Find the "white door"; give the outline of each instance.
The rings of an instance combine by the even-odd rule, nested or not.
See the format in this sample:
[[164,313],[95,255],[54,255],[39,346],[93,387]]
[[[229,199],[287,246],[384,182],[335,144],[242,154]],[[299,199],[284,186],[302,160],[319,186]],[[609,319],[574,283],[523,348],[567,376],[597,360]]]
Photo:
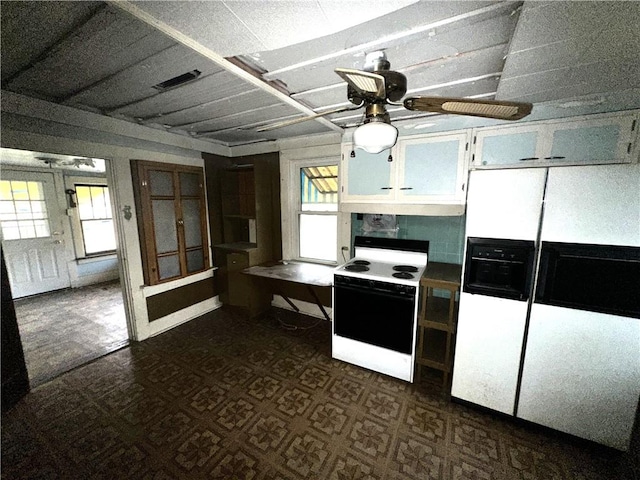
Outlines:
[[523,338],[527,312],[527,302],[461,292],[451,394],[455,397],[510,415],[514,413],[515,399]]
[[527,420],[622,450],[628,449],[640,392],[640,323],[638,319],[540,304],[535,303],[532,308],[517,416]]
[[466,236],[471,237],[501,238],[519,240],[535,240],[537,236],[544,192],[546,168],[530,169],[516,169],[472,171],[470,175],[467,205]]
[[3,169],[0,181],[0,223],[2,238],[2,245],[13,296],[17,298],[63,288],[70,287],[70,282],[65,253],[63,222],[62,210],[57,201],[53,174],[47,173],[12,171]]
[[540,240],[547,241],[611,245],[640,246],[640,165],[635,164],[563,167],[550,169],[545,202],[545,211]]

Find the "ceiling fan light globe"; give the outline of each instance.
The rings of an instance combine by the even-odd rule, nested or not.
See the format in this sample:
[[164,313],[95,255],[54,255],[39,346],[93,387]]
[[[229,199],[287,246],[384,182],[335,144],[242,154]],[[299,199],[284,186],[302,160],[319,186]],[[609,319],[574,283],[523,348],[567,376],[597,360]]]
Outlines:
[[376,154],[381,152],[394,146],[397,140],[398,132],[395,126],[387,123],[379,122],[370,122],[356,128],[353,135],[353,140],[354,148],[358,148],[372,154]]

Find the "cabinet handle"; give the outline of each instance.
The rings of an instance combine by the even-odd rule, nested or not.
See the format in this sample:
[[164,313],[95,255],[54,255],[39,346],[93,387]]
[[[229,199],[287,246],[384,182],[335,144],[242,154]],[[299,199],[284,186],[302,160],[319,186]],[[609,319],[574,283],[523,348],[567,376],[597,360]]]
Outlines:
[[528,161],[537,160],[540,158],[538,157],[525,157],[527,158],[522,158],[518,160],[520,161]]
[[391,190],[394,188],[392,187],[381,187],[381,190]]
[[177,222],[178,225],[182,226],[184,225],[184,221],[182,219],[178,219]]
[[400,190],[411,190],[414,188],[412,187],[401,187]]
[[545,157],[545,160],[550,160],[563,159],[567,157],[563,156],[548,156],[550,157]]

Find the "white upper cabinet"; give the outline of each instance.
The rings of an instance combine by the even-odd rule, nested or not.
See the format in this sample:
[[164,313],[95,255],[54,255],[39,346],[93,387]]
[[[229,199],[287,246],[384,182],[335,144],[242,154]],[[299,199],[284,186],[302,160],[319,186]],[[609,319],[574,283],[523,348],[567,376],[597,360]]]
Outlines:
[[392,162],[388,162],[389,150],[378,154],[369,154],[359,149],[354,151],[355,157],[351,156],[351,147],[346,143],[343,148],[341,171],[341,198],[342,210],[363,213],[396,213],[432,215],[461,215],[464,211],[466,177],[467,177],[470,132],[413,136],[399,139],[397,145],[391,150]]
[[395,185],[397,158],[396,147],[391,149],[392,161],[389,161],[389,149],[377,154],[372,154],[360,149],[352,150],[350,146],[343,146],[341,172],[342,185],[341,192],[341,201],[346,202],[350,201],[367,202],[392,201],[395,197]]
[[633,145],[636,134],[637,113],[629,114],[600,115],[579,119],[566,119],[498,127],[475,129],[471,168],[500,168],[506,166],[520,166],[524,167],[581,164],[616,163],[633,162]]
[[401,160],[398,164],[398,187],[395,198],[405,203],[425,202],[430,203],[464,203],[467,165],[467,154],[469,146],[469,138],[467,133],[457,133],[459,134],[415,137],[404,138],[399,141],[399,156]]

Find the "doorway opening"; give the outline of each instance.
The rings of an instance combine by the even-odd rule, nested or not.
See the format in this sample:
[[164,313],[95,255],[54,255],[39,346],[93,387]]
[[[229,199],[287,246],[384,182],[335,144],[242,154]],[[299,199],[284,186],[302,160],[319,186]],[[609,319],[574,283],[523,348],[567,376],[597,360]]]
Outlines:
[[127,345],[130,338],[116,247],[117,227],[113,217],[112,186],[107,172],[108,160],[25,151],[2,148],[0,152],[0,235],[31,387],[35,387],[67,371]]

